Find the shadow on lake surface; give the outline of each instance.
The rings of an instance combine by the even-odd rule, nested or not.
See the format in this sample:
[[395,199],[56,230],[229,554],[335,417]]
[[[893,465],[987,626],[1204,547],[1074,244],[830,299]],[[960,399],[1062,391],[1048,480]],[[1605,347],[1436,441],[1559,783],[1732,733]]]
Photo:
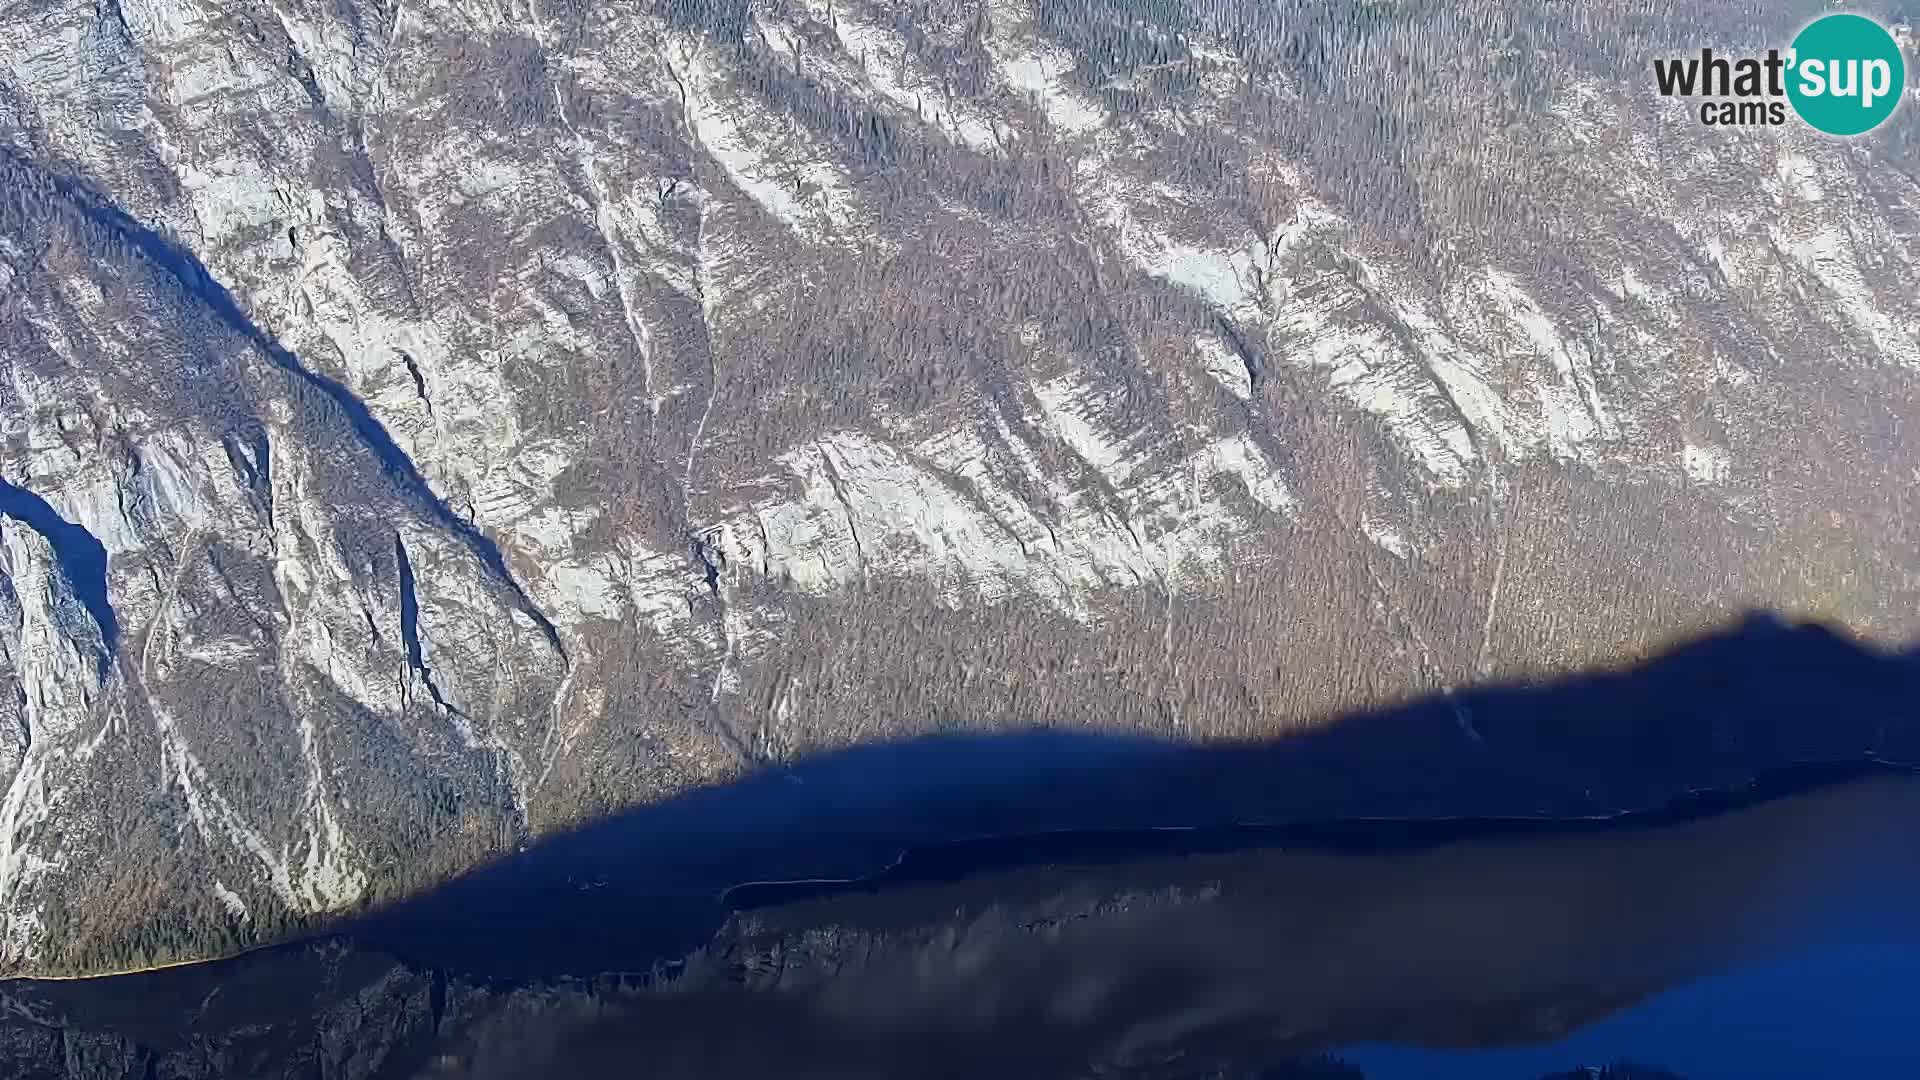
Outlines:
[[[1635,668],[1536,687],[1488,688],[1354,717],[1290,740],[1206,747],[1055,733],[929,740],[851,750],[673,799],[558,838],[349,927],[345,936],[191,968],[82,983],[1,986],[0,1072],[27,1077],[617,1077],[703,1077],[1220,1076],[1358,1076],[1283,1064],[1342,1047],[1377,1076],[1532,1076],[1650,1049],[1709,1063],[1757,1002],[1826,1030],[1786,964],[1839,963],[1836,986],[1896,988],[1920,983],[1920,774],[1920,667],[1815,629],[1758,619]],[[1856,1075],[1920,1076],[1910,1024],[1846,1031]],[[1712,1032],[1692,1042],[1644,1038],[1656,1030]],[[1582,1031],[1620,1033],[1616,1044],[1565,1042]],[[1699,990],[1728,982],[1742,992],[1699,1001]],[[1462,1061],[1447,1048],[1509,1048]],[[1544,1043],[1536,1059],[1496,1056]]]
[[[1920,946],[1920,866],[1910,855],[1920,812],[1920,777],[1892,774],[1860,778],[1683,824],[1576,835],[1477,839],[1394,853],[1267,850],[1149,860],[1102,867],[1031,867],[944,884],[827,896],[739,915],[663,989],[548,1014],[542,1026],[474,1035],[449,1076],[616,1075],[640,1059],[654,1077],[1009,1077],[1238,1075],[1333,1048],[1383,1043],[1432,1048],[1494,1047],[1553,1041],[1610,1012],[1659,1008],[1671,988],[1791,957],[1851,946]],[[1882,1030],[1877,1061],[1920,1066],[1920,1045],[1906,1023]],[[1909,947],[1904,982],[1920,982]]]
[[[191,968],[82,983],[12,983],[0,991],[0,1071],[23,1078],[258,1077],[399,1078],[648,1077],[652,1080],[1122,1077],[1531,1078],[1628,1056],[1695,1068],[1700,1077],[1913,1076],[1920,1067],[1920,1040],[1904,1012],[1920,982],[1920,869],[1911,841],[1920,819],[1920,775],[1888,769],[1685,822],[1572,833],[1461,838],[1423,848],[1382,851],[1271,849],[1006,869],[947,882],[832,893],[735,914],[665,978],[647,984],[560,980],[482,984],[404,964],[358,942],[313,943]],[[1348,1056],[1367,1072],[1304,1071],[1289,1064],[1330,1052]],[[515,932],[504,925],[470,947],[483,950]]]
[[[808,891],[787,885],[735,889],[743,883],[862,879],[901,860],[908,877],[950,874],[1038,860],[1091,859],[1280,843],[1341,849],[1415,846],[1535,822],[1663,813],[1682,817],[1784,791],[1873,762],[1920,763],[1920,663],[1863,649],[1827,630],[1755,616],[1728,633],[1696,641],[1637,667],[1534,686],[1486,687],[1362,714],[1273,742],[1185,746],[1151,739],[1052,732],[936,738],[851,749],[682,795],[558,837],[352,926],[348,932],[425,965],[510,978],[648,970],[707,941],[733,905],[760,903]],[[1287,826],[1279,830],[1227,828],[1237,822]],[[1170,827],[1198,830],[1174,836],[1145,834]]]

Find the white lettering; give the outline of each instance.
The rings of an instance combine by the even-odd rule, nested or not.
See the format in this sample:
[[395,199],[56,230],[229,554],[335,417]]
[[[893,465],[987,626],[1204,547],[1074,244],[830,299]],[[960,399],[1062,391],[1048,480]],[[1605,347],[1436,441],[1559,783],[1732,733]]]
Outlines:
[[1822,96],[1826,93],[1825,70],[1825,62],[1817,58],[1809,58],[1799,62],[1798,69],[1801,77],[1802,93],[1807,96]]
[[1856,95],[1859,88],[1858,60],[1849,59],[1844,61],[1832,60],[1828,62],[1829,93],[1833,96],[1842,98]]
[[1861,100],[1862,107],[1870,107],[1876,97],[1883,97],[1891,90],[1891,71],[1889,63],[1884,58],[1866,61],[1864,72]]

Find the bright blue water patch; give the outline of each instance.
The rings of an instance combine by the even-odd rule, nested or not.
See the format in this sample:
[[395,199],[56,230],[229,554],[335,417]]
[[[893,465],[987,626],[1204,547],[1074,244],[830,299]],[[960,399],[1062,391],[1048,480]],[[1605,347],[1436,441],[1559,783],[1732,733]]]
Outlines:
[[1342,1053],[1372,1080],[1529,1080],[1577,1065],[1596,1066],[1626,1060],[1667,1068],[1691,1080],[1742,1080],[1830,1078],[1908,1080],[1920,1074],[1920,944],[1824,944],[1737,972],[1692,982],[1549,1043],[1520,1048],[1466,1051],[1435,1051],[1379,1046],[1357,1047]]

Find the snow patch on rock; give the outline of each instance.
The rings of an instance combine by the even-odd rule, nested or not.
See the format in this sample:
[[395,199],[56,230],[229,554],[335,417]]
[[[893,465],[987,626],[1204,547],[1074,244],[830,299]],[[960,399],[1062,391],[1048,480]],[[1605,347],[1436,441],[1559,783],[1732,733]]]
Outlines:
[[235,917],[243,921],[249,919],[249,912],[242,898],[222,882],[216,879],[211,884],[211,890],[218,901]]
[[1431,320],[1422,318],[1430,334],[1424,356],[1411,353],[1389,323],[1366,315],[1368,296],[1343,276],[1330,274],[1315,280],[1313,288],[1290,287],[1290,298],[1279,307],[1269,327],[1289,362],[1303,364],[1326,372],[1330,388],[1362,410],[1377,417],[1387,429],[1443,487],[1464,484],[1476,455],[1471,435],[1434,383],[1436,377],[1450,387],[1441,372],[1469,386],[1479,380],[1469,366],[1448,360],[1453,349]]
[[1243,401],[1251,400],[1253,389],[1251,376],[1244,361],[1235,349],[1215,336],[1205,335],[1194,338],[1194,347],[1202,367],[1208,375],[1235,397]]
[[1369,513],[1362,516],[1362,530],[1369,540],[1398,559],[1406,560],[1412,553],[1412,546],[1401,532],[1391,524],[1380,519]]
[[1844,225],[1829,223],[1809,232],[1789,236],[1775,235],[1774,241],[1831,296],[1842,318],[1869,341],[1880,354],[1909,369],[1920,369],[1920,321],[1909,318],[1897,321],[1880,307],[1855,254],[1855,239]]
[[200,165],[182,161],[175,170],[186,193],[195,218],[201,225],[204,244],[218,245],[232,237],[270,226],[275,222],[280,201],[272,180],[257,162],[238,156],[228,156]]
[[1074,87],[1068,77],[1077,66],[1070,53],[1030,35],[1028,15],[1013,4],[995,1],[989,8],[993,32],[984,42],[1003,81],[1011,90],[1032,100],[1053,129],[1067,136],[1083,135],[1105,125],[1105,111],[1096,100]]
[[1250,498],[1269,512],[1285,515],[1297,510],[1297,500],[1261,450],[1249,435],[1242,433],[1210,444],[1194,461],[1196,468],[1204,464],[1208,474],[1225,474],[1236,478],[1245,488]]
[[1089,619],[1094,599],[1107,590],[1164,582],[1178,569],[1190,572],[1221,561],[1232,538],[1252,529],[1258,514],[1293,514],[1298,500],[1260,447],[1244,433],[1213,440],[1182,456],[1156,461],[1126,445],[1127,438],[1103,427],[1086,388],[1067,381],[1040,391],[1056,418],[1055,436],[1108,483],[1109,495],[1079,488],[1043,471],[1028,437],[1004,425],[965,425],[941,431],[903,447],[858,430],[837,431],[781,456],[792,477],[792,495],[761,501],[709,531],[724,552],[730,573],[756,575],[805,592],[832,593],[881,577],[928,581],[950,607],[1033,596],[1072,618]]
[[731,182],[765,211],[800,236],[815,243],[839,242],[860,232],[852,228],[856,209],[850,182],[843,169],[831,163],[790,117],[776,114],[748,96],[728,93],[729,73],[707,47],[697,43],[688,49],[688,61],[680,76],[686,88],[689,125],[703,149],[724,170]]
[[1618,438],[1618,430],[1601,398],[1591,372],[1577,360],[1542,309],[1514,278],[1491,266],[1483,274],[1484,288],[1496,311],[1519,327],[1536,355],[1547,360],[1554,376],[1550,381],[1531,371],[1528,376],[1544,413],[1549,446],[1556,457],[1572,459],[1590,458],[1593,444]]
[[1152,448],[1148,443],[1152,433],[1144,424],[1129,432],[1115,432],[1102,422],[1103,416],[1115,408],[1114,390],[1068,375],[1035,387],[1034,393],[1051,428],[1081,460],[1116,488],[1124,488]]
[[1623,298],[1651,304],[1659,303],[1659,299],[1650,286],[1645,283],[1631,265],[1623,265],[1620,272],[1619,293]]
[[939,78],[914,58],[903,39],[882,27],[861,21],[848,10],[815,0],[807,5],[815,20],[831,27],[842,49],[857,65],[865,81],[886,100],[942,132],[946,136],[977,151],[991,151],[999,143],[992,123],[946,95]]
[[1085,197],[1093,204],[1118,252],[1144,272],[1194,294],[1226,315],[1244,318],[1256,317],[1266,297],[1257,272],[1270,261],[1270,251],[1259,238],[1248,236],[1239,245],[1214,246],[1182,241],[1152,222],[1189,209],[1187,196],[1165,185],[1143,186],[1130,182],[1112,160],[1114,148],[1108,145],[1084,167]]
[[1824,200],[1825,192],[1821,180],[1819,167],[1810,157],[1792,150],[1783,148],[1778,155],[1776,163],[1775,183],[1768,186],[1779,192],[1789,193],[1804,202],[1817,203]]
[[1719,486],[1726,484],[1731,471],[1731,458],[1727,450],[1720,447],[1689,442],[1683,446],[1680,456],[1681,466],[1687,478],[1695,484]]

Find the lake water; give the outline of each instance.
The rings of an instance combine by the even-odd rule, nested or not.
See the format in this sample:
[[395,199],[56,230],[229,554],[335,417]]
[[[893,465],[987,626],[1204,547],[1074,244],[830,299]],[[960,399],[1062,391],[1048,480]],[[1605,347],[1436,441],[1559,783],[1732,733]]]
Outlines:
[[1730,973],[1705,977],[1557,1039],[1534,1046],[1450,1052],[1380,1046],[1349,1047],[1341,1055],[1363,1069],[1369,1080],[1528,1080],[1575,1065],[1601,1065],[1622,1060],[1659,1064],[1692,1080],[1838,1077],[1898,1079],[1920,1077],[1920,1028],[1914,1023],[1920,996],[1920,944],[1887,941],[1811,947]]
[[[686,946],[653,986],[568,981],[595,946],[606,969],[631,970],[669,941],[655,932],[677,912],[646,901],[644,864],[716,872],[707,860],[630,863],[626,879],[576,881],[577,860],[512,867],[406,917],[328,947],[270,951],[231,962],[92,983],[1,985],[0,1075],[43,1075],[6,1056],[48,1028],[128,1039],[153,1057],[152,1075],[366,1078],[626,1077],[643,1060],[650,1080],[831,1076],[839,1080],[1251,1075],[1287,1060],[1332,1050],[1376,1080],[1521,1080],[1630,1058],[1690,1078],[1920,1077],[1920,859],[1920,777],[1904,770],[1815,770],[1754,797],[1692,799],[1679,811],[1583,821],[1336,822],[1316,825],[1052,833],[918,848],[877,876],[736,888],[728,905],[705,889],[688,895]],[[427,913],[444,917],[429,946],[407,956]],[[725,854],[712,833],[693,835],[690,850]],[[612,867],[618,851],[596,842],[590,866]],[[766,797],[729,807],[750,822]],[[349,1055],[323,1067],[307,1058],[322,1052]]]
[[475,1060],[475,1080],[562,1065],[571,1076],[613,1076],[642,1056],[661,1078],[780,1076],[1060,1077],[1089,1075],[1210,1076],[1333,1049],[1371,1077],[1527,1079],[1632,1058],[1692,1078],[1920,1076],[1920,1041],[1908,1016],[1920,982],[1920,877],[1913,856],[1920,778],[1874,774],[1687,821],[1464,834],[1423,846],[1404,842],[1151,853],[1135,859],[1077,861],[1066,836],[1045,838],[1046,856],[1003,871],[980,866],[980,848],[923,854],[904,863],[941,872],[758,890],[772,904],[743,911],[660,992],[643,993],[542,1034],[545,1058]]

